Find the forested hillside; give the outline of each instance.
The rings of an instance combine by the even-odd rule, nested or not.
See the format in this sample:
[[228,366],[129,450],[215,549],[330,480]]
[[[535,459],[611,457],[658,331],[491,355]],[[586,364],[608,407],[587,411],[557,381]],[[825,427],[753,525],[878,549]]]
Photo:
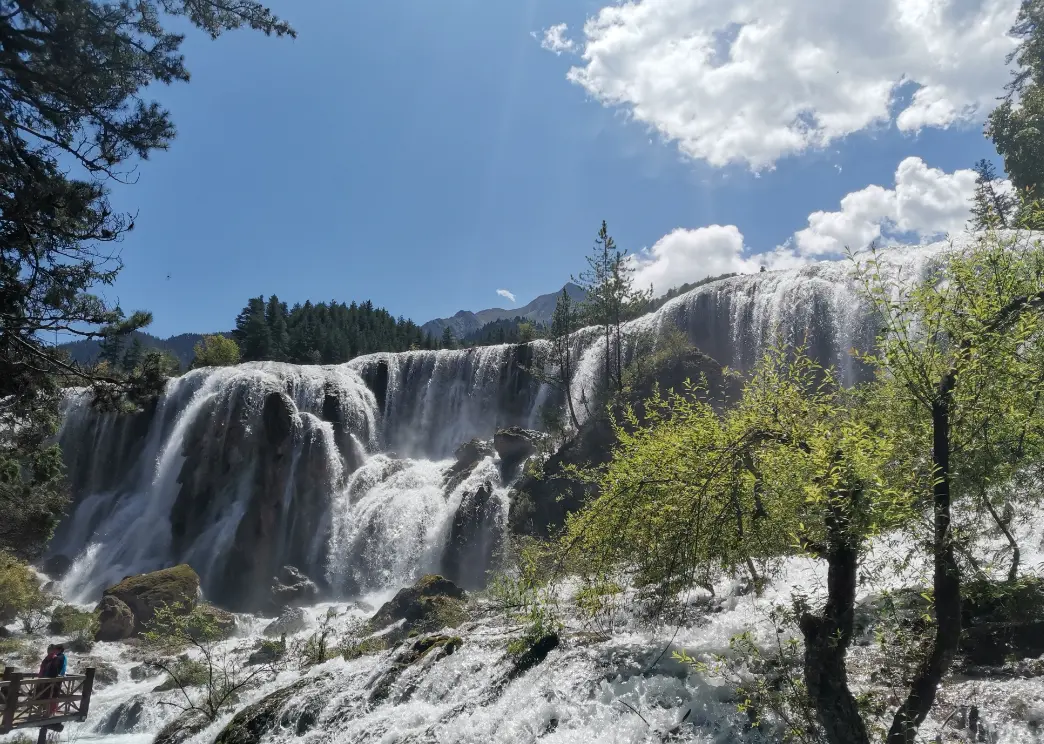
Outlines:
[[330,302],[296,304],[290,309],[273,294],[267,300],[262,296],[252,298],[237,317],[232,336],[239,346],[244,361],[270,360],[306,364],[336,364],[345,362],[357,356],[382,351],[404,351],[416,348],[429,349],[436,348],[436,343],[411,320],[393,317],[386,309],[374,307],[371,301],[349,304]]

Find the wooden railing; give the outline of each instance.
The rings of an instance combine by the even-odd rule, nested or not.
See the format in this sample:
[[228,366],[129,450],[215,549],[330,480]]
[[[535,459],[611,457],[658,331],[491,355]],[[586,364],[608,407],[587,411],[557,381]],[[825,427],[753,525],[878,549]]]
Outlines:
[[[95,668],[87,668],[84,674],[53,678],[40,678],[33,674],[22,673],[12,668],[6,668],[0,681],[0,734],[5,734],[15,729],[34,727],[47,727],[72,721],[86,721],[95,673]],[[40,739],[44,738],[46,729],[42,729]]]

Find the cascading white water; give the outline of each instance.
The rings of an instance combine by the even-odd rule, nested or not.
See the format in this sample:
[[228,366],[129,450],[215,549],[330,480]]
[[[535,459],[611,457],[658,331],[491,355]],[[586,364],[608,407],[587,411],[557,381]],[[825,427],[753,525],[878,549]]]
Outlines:
[[[153,409],[127,418],[95,411],[85,390],[69,395],[60,436],[76,496],[74,510],[58,529],[50,550],[78,558],[62,587],[68,596],[85,601],[125,576],[186,561],[202,575],[206,594],[234,606],[250,606],[260,595],[244,592],[243,577],[264,585],[282,564],[297,566],[338,594],[401,584],[425,569],[439,569],[440,552],[464,489],[479,487],[476,475],[446,492],[447,459],[462,442],[477,436],[488,440],[500,426],[531,426],[548,392],[522,369],[530,357],[516,347],[504,346],[470,350],[374,355],[333,367],[299,367],[274,363],[246,364],[231,368],[194,371],[171,381]],[[477,469],[506,511],[506,496],[496,467],[490,461]],[[406,460],[381,453],[394,450],[418,459]]]
[[[375,605],[420,573],[438,568],[461,501],[490,483],[495,526],[506,518],[509,496],[494,457],[485,457],[459,481],[449,475],[455,446],[473,437],[489,438],[500,425],[535,426],[550,392],[521,371],[540,357],[540,344],[527,353],[513,347],[374,355],[332,368],[252,363],[229,369],[196,371],[171,382],[152,410],[123,420],[93,411],[82,394],[70,397],[61,435],[76,496],[76,507],[57,533],[51,550],[79,557],[63,583],[66,598],[93,601],[102,587],[127,575],[186,559],[202,573],[207,594],[220,601],[229,564],[239,584],[268,577],[261,571],[245,579],[240,531],[266,522],[254,518],[259,503],[279,520],[262,549],[310,572],[335,594],[364,597]],[[729,688],[671,660],[669,649],[684,649],[702,658],[727,649],[730,635],[763,621],[768,607],[796,590],[813,596],[822,584],[822,567],[795,558],[760,598],[731,596],[697,625],[679,631],[618,626],[606,638],[586,637],[552,652],[544,663],[508,685],[504,622],[486,616],[462,631],[465,645],[453,656],[407,669],[385,703],[366,703],[375,679],[392,668],[394,652],[322,665],[307,674],[323,680],[289,699],[284,724],[264,735],[264,742],[311,741],[324,744],[375,742],[533,743],[759,741],[760,734],[737,716]],[[706,285],[627,325],[628,348],[640,335],[678,327],[704,351],[733,367],[748,369],[773,340],[804,341],[822,362],[837,365],[850,382],[860,375],[846,352],[875,331],[844,264],[826,263],[800,270],[744,276]],[[101,643],[92,654],[119,665],[121,682],[98,692],[89,722],[73,729],[76,738],[145,744],[178,710],[152,704],[154,681],[130,681],[131,654],[118,644]],[[1026,718],[1044,719],[1044,686],[1037,680],[954,681],[942,691],[943,705],[980,704],[1001,744],[1034,740]],[[573,393],[591,398],[606,348],[595,329],[585,329],[574,339],[581,359]],[[886,253],[892,269],[921,277],[943,245]],[[1040,537],[1029,517],[1019,524],[1027,563],[1039,562]],[[286,672],[244,695],[240,708],[298,678]],[[243,618],[243,636],[228,642],[248,653],[265,621]],[[208,744],[228,721],[228,713],[189,742]],[[305,711],[316,717],[313,727],[300,736],[296,726]],[[902,577],[893,586],[924,585],[925,577]],[[340,604],[341,620],[367,614]],[[942,712],[923,729],[931,734],[944,725]],[[310,609],[313,630],[327,604]],[[864,650],[853,650],[853,670]]]
[[[554,400],[551,389],[526,372],[546,354],[545,341],[528,345],[370,355],[335,367],[302,367],[273,363],[250,363],[231,368],[194,371],[171,381],[153,409],[129,418],[95,412],[84,392],[70,395],[60,435],[76,497],[74,510],[59,528],[50,550],[79,557],[80,563],[65,581],[68,592],[85,599],[126,575],[185,560],[198,568],[208,592],[222,598],[232,576],[264,582],[282,564],[294,564],[338,593],[395,584],[424,569],[437,568],[439,545],[460,492],[443,493],[447,460],[463,441],[491,437],[500,426],[539,427],[541,407]],[[805,343],[812,354],[853,382],[860,373],[848,350],[869,343],[874,331],[847,263],[825,262],[798,270],[738,276],[701,287],[624,326],[625,358],[638,338],[680,328],[696,346],[727,366],[747,370],[773,342]],[[574,336],[579,360],[573,386],[574,401],[593,400],[607,345],[597,329],[585,329]],[[944,244],[884,252],[891,271],[921,275]],[[260,537],[272,558],[262,566],[242,546]],[[229,603],[247,606],[253,599],[234,595]],[[505,485],[490,476],[498,494]]]

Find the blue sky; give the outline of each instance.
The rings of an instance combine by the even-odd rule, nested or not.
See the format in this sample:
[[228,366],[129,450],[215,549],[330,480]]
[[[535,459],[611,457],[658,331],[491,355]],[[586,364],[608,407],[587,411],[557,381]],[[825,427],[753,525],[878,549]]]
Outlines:
[[[192,82],[155,91],[172,113],[180,135],[169,150],[140,165],[138,183],[114,191],[116,207],[137,213],[137,228],[121,247],[126,269],[106,295],[127,310],[150,309],[156,335],[229,329],[248,296],[276,294],[287,302],[367,299],[420,322],[455,312],[508,304],[495,292],[507,288],[522,302],[557,288],[579,270],[602,218],[622,247],[640,252],[680,228],[688,259],[649,270],[659,290],[713,271],[719,264],[702,258],[701,226],[734,226],[743,248],[726,258],[741,267],[805,230],[801,258],[826,255],[838,234],[864,235],[868,229],[922,235],[935,227],[904,208],[896,172],[904,158],[920,157],[936,182],[994,152],[981,133],[982,109],[955,120],[903,131],[894,117],[909,106],[919,86],[930,90],[933,67],[925,61],[922,81],[891,92],[888,120],[821,126],[817,143],[768,156],[748,140],[721,151],[717,137],[672,130],[675,111],[715,90],[693,74],[653,73],[651,87],[633,63],[654,59],[673,42],[662,35],[637,48],[619,48],[604,27],[585,36],[584,21],[603,18],[605,2],[546,0],[351,3],[328,0],[279,0],[271,5],[300,32],[295,41],[239,31],[212,42],[196,32],[184,44]],[[872,184],[897,191],[890,217],[842,210],[840,202]],[[873,86],[854,69],[836,72],[854,92],[846,102],[812,99],[812,113],[864,100],[858,86]],[[652,28],[648,16],[667,0],[643,0],[645,17],[617,19],[614,32]],[[573,49],[542,49],[544,29],[566,22]],[[982,91],[947,91],[968,109],[1002,74],[981,82]],[[700,24],[702,0],[677,0],[690,15],[686,22]],[[699,111],[728,111],[735,102],[712,100]],[[566,79],[573,66],[590,71],[585,81]],[[665,242],[649,263],[675,249]],[[826,213],[817,227],[808,218],[818,211]],[[777,111],[736,115],[772,118]]]

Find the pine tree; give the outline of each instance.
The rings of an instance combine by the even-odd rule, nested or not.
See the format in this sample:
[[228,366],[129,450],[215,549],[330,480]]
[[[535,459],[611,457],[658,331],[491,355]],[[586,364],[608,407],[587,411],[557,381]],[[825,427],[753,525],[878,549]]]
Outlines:
[[249,300],[248,304],[236,319],[236,327],[232,335],[241,351],[244,361],[258,361],[270,359],[271,337],[265,313],[266,307],[263,295]]
[[441,339],[441,346],[445,349],[456,349],[456,340],[452,328],[448,326],[444,328]]
[[653,290],[643,291],[635,290],[633,286],[634,265],[626,259],[626,253],[617,247],[604,219],[592,250],[587,257],[588,269],[579,278],[573,280],[587,293],[582,312],[590,324],[601,327],[605,344],[603,384],[607,396],[615,389],[620,392],[623,388],[623,349],[622,324],[647,310]]
[[268,301],[265,314],[270,336],[269,359],[276,361],[287,361],[289,357],[290,341],[287,323],[287,310],[285,304],[280,303],[276,295],[272,295]]
[[970,225],[973,229],[982,230],[993,228],[1007,228],[1012,226],[1018,205],[1016,195],[1002,188],[1002,179],[997,178],[995,166],[989,160],[983,159],[975,164],[974,169],[977,175]]

